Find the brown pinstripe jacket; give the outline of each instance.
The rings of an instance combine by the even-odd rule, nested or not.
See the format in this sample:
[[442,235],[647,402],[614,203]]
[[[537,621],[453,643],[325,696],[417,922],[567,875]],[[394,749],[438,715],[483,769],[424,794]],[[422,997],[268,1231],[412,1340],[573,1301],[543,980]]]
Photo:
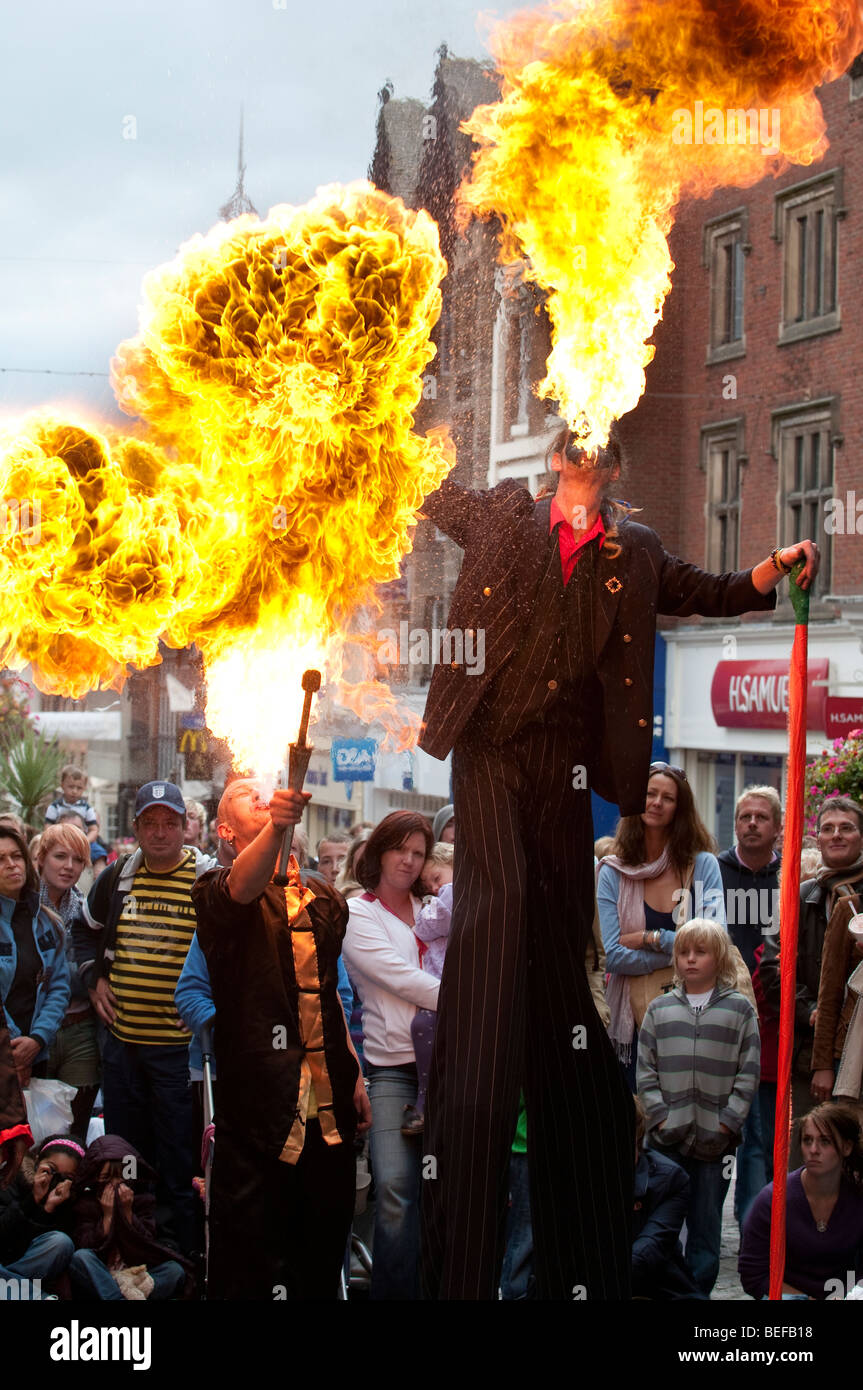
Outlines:
[[[642,811],[653,737],[652,689],[656,615],[736,616],[751,610],[773,610],[776,594],[761,595],[752,584],[751,571],[712,575],[667,553],[655,532],[628,519],[619,524],[620,555],[614,559],[601,552],[597,567],[594,622],[597,675],[603,689],[604,720],[601,744],[588,768],[590,786],[627,816]],[[447,621],[449,630],[485,631],[485,667],[482,674],[471,674],[465,664],[437,665],[430,686],[420,747],[441,760],[452,750],[487,688],[515,650],[531,618],[547,554],[550,498],[536,502],[528,491],[510,480],[487,492],[471,491],[448,479],[424,502],[423,513],[466,551]]]

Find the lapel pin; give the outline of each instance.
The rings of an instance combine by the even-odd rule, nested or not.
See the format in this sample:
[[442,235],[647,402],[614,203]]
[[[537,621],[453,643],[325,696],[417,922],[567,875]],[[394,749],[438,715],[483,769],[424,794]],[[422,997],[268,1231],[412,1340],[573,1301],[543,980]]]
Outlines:
[[621,590],[622,586],[621,581],[615,576],[613,576],[605,582],[605,586],[611,594],[616,594]]

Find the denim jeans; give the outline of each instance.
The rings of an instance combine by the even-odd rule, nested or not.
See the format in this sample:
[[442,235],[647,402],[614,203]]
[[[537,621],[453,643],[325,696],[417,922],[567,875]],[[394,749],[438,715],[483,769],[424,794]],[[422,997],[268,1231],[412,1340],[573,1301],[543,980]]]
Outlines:
[[766,1183],[773,1181],[774,1166],[775,1118],[777,1082],[761,1081],[756,1099],[761,1121]]
[[755,1198],[767,1183],[760,1108],[756,1095],[744,1125],[741,1144],[736,1151],[736,1178],[734,1204],[734,1214],[741,1232],[750,1208]]
[[506,1246],[500,1285],[502,1299],[508,1301],[532,1299],[536,1297],[533,1269],[533,1244],[528,1175],[528,1162],[526,1154],[512,1154],[509,1173],[510,1203],[507,1215]]
[[[85,1300],[112,1301],[125,1301],[121,1291],[105,1264],[92,1250],[84,1249],[75,1252],[69,1265],[69,1273],[75,1295]],[[186,1276],[181,1266],[176,1261],[168,1261],[156,1266],[148,1266],[148,1273],[154,1282],[154,1287],[149,1296],[150,1301],[170,1299],[182,1291]]]
[[99,1030],[102,1049],[105,1133],[122,1136],[155,1169],[158,1176],[157,1197],[170,1206],[176,1240],[186,1254],[202,1249],[203,1227],[201,1204],[192,1187],[192,1178],[197,1170],[187,1046],[167,1046],[124,1043],[104,1027]]
[[24,1254],[6,1266],[0,1266],[0,1279],[6,1281],[4,1297],[15,1296],[14,1289],[17,1284],[17,1297],[22,1300],[31,1301],[44,1297],[44,1293],[33,1288],[33,1281],[38,1280],[46,1286],[58,1278],[68,1266],[74,1252],[74,1245],[70,1237],[59,1231],[52,1231],[39,1236],[30,1244]]
[[422,1142],[416,1138],[406,1138],[401,1133],[405,1105],[415,1105],[417,1097],[417,1075],[414,1066],[379,1067],[368,1064],[369,1090],[373,1120],[370,1138],[370,1150],[376,1197],[372,1275],[370,1297],[376,1300],[414,1300],[418,1298],[419,1210],[422,1164]]
[[722,1210],[730,1181],[730,1166],[726,1156],[713,1160],[703,1160],[682,1156],[671,1149],[662,1151],[686,1171],[690,1180],[689,1203],[686,1216],[687,1237],[684,1255],[686,1263],[698,1288],[706,1297],[710,1295],[719,1272]]
[[416,1058],[418,1085],[416,1108],[420,1115],[424,1113],[426,1095],[433,1048],[437,1015],[436,1011],[422,1009],[418,1009],[411,1024],[411,1037]]

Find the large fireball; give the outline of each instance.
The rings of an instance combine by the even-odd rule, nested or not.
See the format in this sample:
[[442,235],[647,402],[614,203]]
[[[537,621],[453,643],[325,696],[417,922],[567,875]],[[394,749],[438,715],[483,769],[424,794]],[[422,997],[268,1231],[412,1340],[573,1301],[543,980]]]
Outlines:
[[5,428],[0,443],[0,495],[37,498],[41,508],[41,536],[19,536],[0,550],[0,660],[13,665],[31,661],[39,688],[76,695],[99,685],[121,687],[128,668],[157,662],[159,638],[178,648],[196,641],[208,667],[208,724],[230,739],[239,760],[262,769],[278,765],[300,702],[299,673],[312,664],[337,678],[350,619],[382,583],[396,577],[416,511],[452,465],[440,443],[413,433],[413,414],[422,394],[422,372],[435,353],[429,334],[440,312],[439,283],[446,269],[433,220],[364,184],[322,190],[308,207],[275,207],[264,222],[246,216],[189,241],[173,262],[146,277],[139,336],[120,346],[112,368],[121,407],[143,422],[140,439],[38,416]]

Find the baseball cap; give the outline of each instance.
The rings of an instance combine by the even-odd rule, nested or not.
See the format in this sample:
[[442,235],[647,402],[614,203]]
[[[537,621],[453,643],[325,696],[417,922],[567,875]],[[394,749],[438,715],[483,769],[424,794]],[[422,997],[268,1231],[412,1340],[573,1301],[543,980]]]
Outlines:
[[153,806],[164,806],[186,818],[186,809],[182,793],[179,787],[169,781],[151,781],[140,788],[137,794],[135,806],[135,820],[146,810]]

